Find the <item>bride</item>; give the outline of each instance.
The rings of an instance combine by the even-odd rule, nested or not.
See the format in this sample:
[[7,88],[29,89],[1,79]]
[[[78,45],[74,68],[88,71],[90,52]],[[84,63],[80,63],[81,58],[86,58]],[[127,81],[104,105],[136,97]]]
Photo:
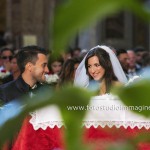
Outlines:
[[127,79],[119,62],[116,56],[112,50],[109,47],[105,46],[100,46],[98,45],[90,50],[86,56],[84,58],[77,69],[75,76],[75,80],[74,81],[75,85],[88,88],[89,87],[92,80],[93,80],[99,83],[101,86],[100,85],[99,95],[104,95],[102,94],[110,93],[110,90],[112,86],[124,84],[127,82]]

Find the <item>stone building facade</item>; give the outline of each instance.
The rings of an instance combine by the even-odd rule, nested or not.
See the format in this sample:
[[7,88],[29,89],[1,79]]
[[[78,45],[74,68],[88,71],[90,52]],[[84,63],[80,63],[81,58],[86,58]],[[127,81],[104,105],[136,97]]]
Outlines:
[[[1,11],[0,18],[0,32],[5,32],[5,38],[7,39],[7,43],[13,45],[13,47],[18,48],[25,45],[32,44],[36,44],[48,48],[51,44],[52,36],[49,22],[53,22],[54,13],[54,9],[59,0],[35,0],[37,1],[31,0],[1,0],[0,7]],[[131,14],[127,12],[122,12],[120,13],[105,19],[101,22],[97,21],[97,23],[90,26],[85,29],[77,34],[76,38],[72,40],[71,47],[75,47],[76,46],[80,47],[84,49],[89,49],[94,46],[98,44],[106,44],[112,46],[116,48],[123,48],[127,49],[132,48],[136,46],[143,46],[147,49],[150,49],[149,34],[149,25],[141,21]]]
[[15,48],[19,48],[21,46],[29,44],[37,44],[40,46],[48,47],[50,42],[49,37],[50,34],[48,30],[49,24],[53,16],[53,8],[55,4],[55,0],[35,0],[37,1],[31,0],[7,0],[6,5],[6,16],[5,29],[6,35],[10,36],[10,37]]
[[132,14],[128,12],[121,12],[118,14],[113,15],[115,16],[108,17],[92,26],[87,28],[83,33],[79,34],[79,42],[80,47],[88,48],[98,44],[104,44],[109,45],[112,47],[119,49],[119,48],[130,49],[140,46],[145,47],[148,51],[150,48],[150,28],[149,24],[141,20]]

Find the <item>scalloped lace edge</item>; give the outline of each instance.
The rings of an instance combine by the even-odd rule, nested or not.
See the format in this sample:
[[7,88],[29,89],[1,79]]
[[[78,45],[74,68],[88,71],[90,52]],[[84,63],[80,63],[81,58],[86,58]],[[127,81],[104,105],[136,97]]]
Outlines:
[[[107,126],[110,128],[112,128],[114,125],[116,128],[120,128],[122,125],[125,129],[129,127],[132,129],[136,127],[139,129],[143,128],[143,127],[148,130],[149,128],[150,130],[150,122],[142,122],[126,121],[83,121],[83,127],[85,126],[86,128],[90,128],[92,125],[95,129],[96,128],[99,126],[103,128]],[[33,125],[34,130],[38,130],[40,128],[44,130],[48,129],[47,128],[47,127],[54,128],[56,125],[58,128],[62,128],[60,127],[65,126],[63,121],[50,121],[42,123],[40,123],[36,124],[36,112],[33,112],[29,114],[32,116],[32,117],[29,122]]]

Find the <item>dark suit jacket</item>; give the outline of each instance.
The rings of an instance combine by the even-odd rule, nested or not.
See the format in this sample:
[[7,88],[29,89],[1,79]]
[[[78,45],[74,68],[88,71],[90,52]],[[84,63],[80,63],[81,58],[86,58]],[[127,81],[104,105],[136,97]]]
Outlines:
[[26,83],[25,82],[22,78],[21,76],[17,79],[12,81],[5,84],[0,85],[0,100],[1,100],[5,103],[6,103],[13,100],[20,98],[24,95],[29,93],[30,89],[30,86]]
[[2,84],[4,84],[14,80],[13,77],[13,75],[11,74],[2,80]]

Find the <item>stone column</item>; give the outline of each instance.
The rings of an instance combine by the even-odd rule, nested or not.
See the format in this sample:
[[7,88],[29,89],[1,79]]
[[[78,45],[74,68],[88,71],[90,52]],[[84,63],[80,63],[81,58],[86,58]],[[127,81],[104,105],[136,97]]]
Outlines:
[[22,13],[21,19],[22,37],[22,44],[25,45],[36,45],[43,46],[43,39],[42,41],[43,35],[43,2],[45,1],[41,0],[35,0],[37,1],[29,0],[21,0],[21,9],[22,7],[21,15]]
[[46,48],[51,49],[52,45],[53,35],[53,27],[54,15],[54,11],[56,4],[56,0],[45,0],[44,7],[44,15],[43,13],[44,17],[43,15],[44,19],[44,26],[43,31],[44,37],[43,35],[44,44]]
[[12,1],[10,0],[6,0],[7,5],[6,6],[6,29],[8,30],[12,30]]

